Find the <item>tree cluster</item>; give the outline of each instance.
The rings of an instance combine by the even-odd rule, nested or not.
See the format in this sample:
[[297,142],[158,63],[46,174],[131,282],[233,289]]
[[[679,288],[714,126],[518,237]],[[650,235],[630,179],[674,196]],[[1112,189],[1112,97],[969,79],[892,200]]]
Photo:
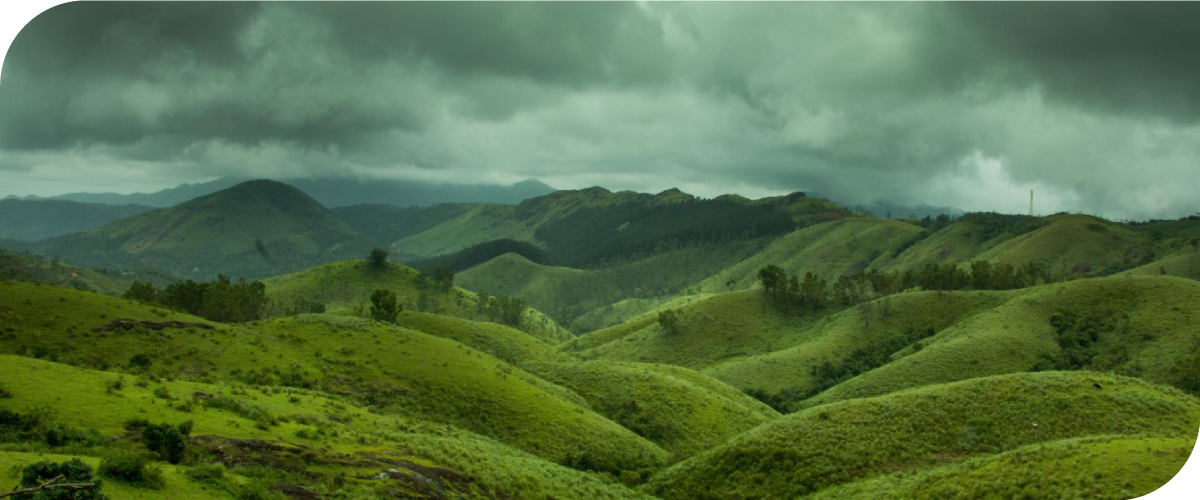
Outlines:
[[396,318],[403,309],[403,305],[399,303],[398,299],[395,293],[390,290],[384,289],[377,289],[372,294],[370,298],[372,304],[370,308],[370,312],[372,319],[388,323],[396,323]]
[[156,424],[146,423],[142,430],[142,441],[148,450],[155,452],[161,459],[173,464],[177,464],[181,462],[187,450],[189,437],[193,427],[193,423],[190,419],[177,425],[172,425],[164,423]]
[[248,282],[244,278],[234,282],[224,275],[220,275],[217,281],[197,283],[191,280],[173,283],[161,290],[149,283],[135,282],[122,297],[146,303],[157,304],[215,321],[226,322],[245,322],[261,319],[266,311],[269,303],[265,290],[265,285],[259,281]]
[[670,335],[679,335],[682,331],[682,314],[679,310],[669,309],[664,311],[660,311],[658,315],[657,321],[664,332]]
[[528,308],[528,304],[522,299],[504,296],[493,296],[482,291],[478,296],[477,310],[488,317],[491,321],[508,325],[514,327],[519,327],[524,313]]
[[450,291],[454,286],[455,273],[453,269],[447,266],[437,265],[432,270],[426,267],[420,270],[418,278],[418,284],[423,287],[428,288],[433,288],[444,291]]
[[796,275],[789,276],[781,267],[774,265],[769,265],[759,269],[758,278],[766,293],[777,306],[785,312],[805,310],[815,311],[825,306],[828,300],[828,285],[826,281],[807,271],[803,279]]

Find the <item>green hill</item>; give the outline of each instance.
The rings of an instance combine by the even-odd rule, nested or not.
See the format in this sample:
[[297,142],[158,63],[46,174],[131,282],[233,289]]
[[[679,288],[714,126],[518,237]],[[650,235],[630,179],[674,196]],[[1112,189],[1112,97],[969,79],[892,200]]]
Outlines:
[[855,482],[821,491],[808,498],[821,499],[875,499],[883,497],[902,499],[950,498],[981,498],[992,496],[1003,498],[1037,497],[1042,498],[1068,498],[1073,497],[1120,500],[1140,497],[1156,490],[1176,476],[1195,445],[1193,440],[1182,438],[1128,438],[1096,437],[1064,440],[1025,446],[1001,454],[966,460],[913,473],[901,473]]
[[540,371],[546,379],[571,389],[585,398],[593,409],[672,453],[675,459],[682,459],[722,443],[734,436],[778,417],[775,411],[735,389],[696,372],[676,367],[630,363],[587,362],[543,366]]
[[0,202],[0,238],[24,241],[34,241],[77,232],[90,230],[112,221],[136,215],[151,210],[151,207],[140,205],[109,205],[90,203],[83,203],[61,200],[30,200],[4,199]]
[[758,270],[767,265],[779,265],[791,274],[810,272],[829,280],[845,274],[857,273],[890,258],[893,251],[922,233],[923,229],[901,221],[869,218],[848,218],[804,228],[777,238],[756,254],[705,279],[700,284],[701,291],[711,293],[750,287],[756,284]]
[[2,314],[7,331],[0,352],[24,354],[100,369],[124,367],[132,355],[144,354],[153,360],[153,372],[165,377],[186,377],[201,381],[240,381],[246,383],[316,388],[376,407],[380,412],[452,424],[553,461],[612,471],[654,468],[666,459],[665,451],[593,412],[570,393],[478,350],[448,339],[353,318],[324,315],[310,315],[268,321],[244,327],[204,327],[210,323],[113,298],[61,288],[4,282],[0,287],[0,303],[13,304]]
[[1082,274],[1104,276],[1148,262],[1154,257],[1150,238],[1146,235],[1097,218],[1081,215],[1058,215],[1046,218],[1046,225],[1028,233],[1007,240],[977,255],[974,260],[981,260],[1018,265],[1031,262],[1075,271]]
[[160,284],[167,282],[166,278],[161,275],[123,271],[88,269],[68,264],[54,259],[48,260],[39,255],[15,253],[0,249],[0,278],[21,281],[67,286],[83,290],[90,290],[109,295],[119,295],[128,290],[135,278]]
[[[486,315],[479,310],[476,293],[459,288],[444,290],[420,284],[419,272],[402,265],[391,263],[382,268],[373,267],[364,258],[323,264],[301,271],[264,280],[268,296],[275,307],[285,309],[303,301],[324,303],[329,313],[348,315],[363,315],[369,310],[371,293],[379,288],[393,291],[407,310],[430,312],[476,320],[487,320]],[[573,338],[572,334],[534,309],[527,309],[522,317],[520,329],[546,342],[557,343]]]
[[350,257],[365,256],[374,243],[371,239],[359,234],[310,197],[297,189],[278,182],[261,180],[248,182],[168,208],[155,210],[107,224],[89,232],[61,237],[38,243],[34,248],[44,255],[59,255],[69,261],[91,266],[118,267],[159,267],[187,277],[210,278],[218,274],[255,278],[296,270],[318,263]]
[[[1094,436],[1155,437],[1183,440],[1190,450],[1200,423],[1200,401],[1179,392],[1147,384],[1136,379],[1097,374],[1052,372],[1001,376],[930,386],[881,397],[850,401],[811,408],[754,429],[721,446],[676,465],[652,478],[645,491],[667,499],[797,498],[829,488],[900,471],[913,472],[969,458],[985,457],[1035,444]],[[1092,470],[1075,472],[1080,477],[1112,471],[1105,461],[1091,461]],[[1054,484],[1044,474],[1030,482],[1038,486]],[[1187,458],[1175,452],[1172,467],[1180,467]]]
[[1192,370],[1184,360],[1200,349],[1200,333],[1195,330],[1194,306],[1200,298],[1200,282],[1169,277],[1114,277],[1074,281],[1012,292],[1010,300],[966,318],[922,341],[923,349],[899,351],[891,362],[848,380],[803,403],[806,407],[849,398],[867,397],[909,388],[989,375],[1044,369],[1091,369],[1137,376],[1158,383],[1170,383],[1186,387]]
[[330,208],[332,213],[355,230],[380,242],[394,242],[405,237],[422,232],[461,215],[473,209],[475,205],[469,204],[445,203],[427,207],[403,207],[390,205],[366,204]]
[[[618,324],[619,318],[641,313],[653,308],[660,302],[684,291],[705,277],[745,258],[761,247],[767,241],[758,240],[734,241],[722,244],[701,245],[672,249],[644,258],[592,269],[578,269],[538,264],[516,254],[506,254],[462,272],[457,277],[459,285],[472,290],[522,298],[534,307],[566,322],[578,333]],[[620,311],[614,311],[614,304],[627,300]]]
[[[265,498],[266,489],[301,497],[368,498],[524,498],[545,499],[581,496],[608,499],[647,498],[621,486],[606,484],[596,476],[554,464],[480,436],[441,423],[420,421],[393,414],[383,414],[338,397],[303,389],[157,379],[82,369],[31,358],[0,355],[0,361],[7,369],[0,372],[0,383],[12,396],[3,400],[3,409],[31,415],[50,405],[53,423],[76,431],[100,433],[102,444],[89,447],[23,444],[37,454],[0,450],[0,463],[6,472],[15,465],[80,456],[95,467],[99,458],[116,450],[135,451],[142,448],[127,426],[131,420],[172,423],[194,421],[190,455],[194,458],[183,466],[162,465],[166,483],[160,491],[138,488],[107,479],[103,490],[115,498]],[[248,483],[263,485],[258,497],[244,491]],[[214,480],[211,463],[229,472]],[[0,478],[0,487],[12,482],[7,473]]]
[[1196,280],[1200,280],[1200,252],[1189,248],[1165,257],[1158,261],[1140,266],[1123,272],[1118,275],[1150,276],[1161,275],[1174,276]]

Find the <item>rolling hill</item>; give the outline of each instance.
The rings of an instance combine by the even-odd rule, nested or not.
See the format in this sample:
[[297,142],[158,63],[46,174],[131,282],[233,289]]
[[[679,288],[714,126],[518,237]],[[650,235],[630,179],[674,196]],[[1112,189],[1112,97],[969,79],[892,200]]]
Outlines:
[[[487,316],[481,310],[475,293],[457,287],[447,290],[420,284],[419,272],[406,266],[390,263],[384,268],[373,267],[364,258],[330,263],[264,280],[267,295],[278,312],[302,301],[323,303],[328,312],[345,315],[364,315],[370,306],[370,295],[376,289],[392,290],[407,310],[425,311],[469,319],[486,320]],[[574,337],[571,333],[532,307],[523,313],[519,327],[533,336],[549,343],[563,342]]]
[[359,234],[310,197],[295,188],[272,181],[248,181],[225,190],[191,200],[173,207],[155,210],[107,224],[91,231],[38,242],[33,248],[44,255],[58,255],[69,261],[90,266],[119,267],[157,267],[188,277],[206,279],[222,274],[238,277],[257,278],[304,268],[314,264],[354,256],[365,256],[375,242]]
[[[1036,445],[1092,437],[1135,440],[1138,447],[1163,446],[1162,441],[1141,441],[1151,437],[1173,439],[1172,448],[1191,450],[1200,421],[1200,403],[1195,398],[1130,378],[1090,373],[1060,373],[1054,372],[981,378],[949,384],[929,386],[880,397],[850,401],[811,408],[754,429],[721,446],[683,462],[653,477],[645,490],[664,499],[798,498],[832,488],[903,471],[907,477],[968,458],[983,459],[994,457],[991,463],[1012,458],[996,454]],[[1156,469],[1178,470],[1187,458],[1180,453],[1170,453],[1155,462]],[[1088,469],[1070,471],[1071,477],[1086,480],[1088,472],[1111,473],[1113,465],[1101,460]],[[1062,480],[1057,478],[1029,481],[1041,487]],[[1142,487],[1152,489],[1158,485],[1141,483]]]
[[21,241],[34,241],[93,229],[112,221],[140,214],[149,211],[151,207],[140,205],[110,205],[91,203],[82,203],[60,200],[21,200],[8,198],[0,201],[0,239],[9,239]]

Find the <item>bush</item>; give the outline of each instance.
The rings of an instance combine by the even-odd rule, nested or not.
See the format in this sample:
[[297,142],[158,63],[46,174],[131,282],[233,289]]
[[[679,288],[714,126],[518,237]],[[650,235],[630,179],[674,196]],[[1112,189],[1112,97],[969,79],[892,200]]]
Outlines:
[[151,489],[161,489],[165,484],[161,469],[151,464],[143,454],[119,452],[108,455],[102,459],[99,469],[99,474],[103,477],[122,482],[135,486]]
[[173,464],[178,464],[183,458],[187,450],[187,439],[192,429],[193,422],[189,420],[175,426],[164,423],[160,424],[149,424],[142,429],[142,440],[147,449],[156,453],[163,459]]
[[143,369],[148,367],[152,362],[151,358],[147,354],[143,353],[139,353],[131,357],[128,363],[131,368],[136,368]]
[[188,468],[185,473],[191,480],[212,484],[218,484],[224,478],[226,471],[225,466],[221,463],[213,463],[211,464],[204,464]]
[[398,302],[396,294],[390,290],[382,289],[378,289],[373,292],[370,298],[372,305],[370,309],[371,317],[376,320],[395,324],[397,315],[402,311],[402,307]]
[[60,477],[55,483],[60,484],[75,484],[92,483],[92,486],[78,489],[66,489],[46,490],[33,494],[27,493],[10,497],[19,500],[108,500],[108,496],[101,493],[102,481],[94,480],[92,468],[76,458],[61,463],[47,462],[40,462],[32,464],[24,468],[21,473],[21,480],[17,488],[29,488],[36,487],[52,479]]

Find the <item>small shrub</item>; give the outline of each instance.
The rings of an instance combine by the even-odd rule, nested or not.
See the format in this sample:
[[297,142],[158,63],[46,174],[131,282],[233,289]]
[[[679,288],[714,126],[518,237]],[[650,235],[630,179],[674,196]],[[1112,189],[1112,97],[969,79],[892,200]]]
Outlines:
[[79,484],[92,483],[90,487],[66,490],[48,490],[33,494],[16,495],[11,498],[23,500],[108,500],[108,496],[101,493],[102,481],[94,480],[92,468],[77,458],[68,461],[59,463],[49,462],[40,462],[32,464],[24,468],[21,473],[21,480],[17,488],[30,488],[38,486],[55,478],[61,478],[54,482],[61,484]]
[[165,386],[160,386],[153,390],[153,395],[158,398],[166,400],[171,400],[172,398],[169,389]]
[[218,484],[224,478],[226,471],[225,465],[219,463],[214,463],[210,464],[204,464],[188,468],[185,473],[189,478],[195,481],[212,484]]
[[108,455],[102,459],[99,469],[99,474],[104,477],[139,487],[151,489],[161,489],[166,484],[161,469],[151,464],[143,454],[119,452]]
[[147,354],[143,353],[139,353],[131,357],[128,364],[131,368],[144,369],[148,367],[152,364],[152,360]]
[[156,453],[163,459],[173,464],[178,464],[183,458],[187,450],[187,440],[192,429],[193,421],[189,420],[175,426],[164,423],[160,424],[149,424],[142,429],[142,439],[147,449]]

